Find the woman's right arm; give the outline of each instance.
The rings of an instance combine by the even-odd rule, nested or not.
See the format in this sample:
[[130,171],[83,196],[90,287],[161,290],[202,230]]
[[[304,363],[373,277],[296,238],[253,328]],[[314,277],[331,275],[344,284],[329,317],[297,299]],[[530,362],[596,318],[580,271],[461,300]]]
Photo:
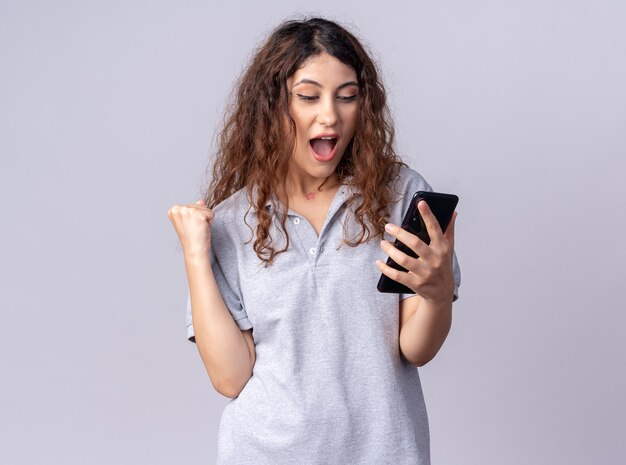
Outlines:
[[232,398],[237,397],[252,375],[252,371],[255,361],[255,352],[251,329],[243,331],[237,325],[225,304],[214,277],[208,256],[191,256],[185,255],[185,266],[189,285],[195,341],[201,357],[214,387],[222,395]]
[[210,262],[209,254],[210,248],[211,225],[213,220],[213,212],[205,206],[203,201],[199,200],[193,205],[174,205],[168,212],[168,216],[178,234],[183,250],[190,295],[193,325],[196,345],[214,388],[222,395],[233,398],[237,397],[252,375],[252,371],[255,361],[255,352],[251,329],[243,331],[237,325],[225,304],[215,279]]

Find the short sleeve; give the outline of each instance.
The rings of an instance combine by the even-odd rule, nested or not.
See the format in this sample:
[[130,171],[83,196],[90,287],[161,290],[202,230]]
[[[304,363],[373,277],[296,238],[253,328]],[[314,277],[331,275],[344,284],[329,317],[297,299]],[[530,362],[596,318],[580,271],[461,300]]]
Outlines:
[[[412,198],[414,193],[421,190],[432,192],[433,188],[419,173],[412,169],[403,166],[400,172],[400,179],[395,190],[403,196],[402,200],[399,202],[400,208],[395,210],[396,218],[391,218],[391,222],[395,221],[400,224]],[[461,273],[455,250],[453,253],[453,269],[455,280],[454,292],[453,297],[453,302],[457,300],[459,295],[458,291],[461,283]],[[400,301],[416,295],[412,293],[402,293],[398,295]]]
[[[210,261],[213,274],[225,304],[238,326],[242,330],[252,329],[252,325],[245,310],[241,293],[239,274],[240,265],[238,259],[237,246],[241,247],[246,244],[238,244],[222,230],[223,223],[215,221],[212,230]],[[190,296],[188,291],[186,316],[187,334],[187,339],[195,343],[195,332],[193,326]]]
[[456,257],[456,252],[453,252],[453,269],[455,278],[455,282],[453,298],[453,302],[455,302],[459,297],[459,289],[461,282],[461,275],[460,268],[458,262],[457,255]]

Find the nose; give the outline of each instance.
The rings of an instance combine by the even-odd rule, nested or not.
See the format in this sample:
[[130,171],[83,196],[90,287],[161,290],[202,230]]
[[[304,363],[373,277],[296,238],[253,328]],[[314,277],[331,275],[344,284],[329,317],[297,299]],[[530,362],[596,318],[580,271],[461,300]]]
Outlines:
[[331,97],[327,99],[320,99],[320,106],[318,115],[317,119],[319,123],[328,126],[332,126],[336,124],[338,118],[337,113],[335,106],[335,103]]

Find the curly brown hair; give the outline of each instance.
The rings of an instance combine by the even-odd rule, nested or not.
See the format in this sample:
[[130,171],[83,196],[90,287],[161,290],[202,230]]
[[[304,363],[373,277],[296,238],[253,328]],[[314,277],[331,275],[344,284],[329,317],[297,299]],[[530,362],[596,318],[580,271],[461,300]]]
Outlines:
[[[275,251],[269,232],[272,221],[271,215],[264,206],[274,193],[284,194],[289,164],[295,141],[296,127],[289,111],[289,94],[286,82],[309,58],[326,52],[355,70],[362,99],[355,133],[336,169],[339,183],[349,182],[360,194],[348,200],[350,206],[356,205],[354,216],[361,229],[359,236],[348,240],[344,235],[343,243],[354,247],[373,238],[382,238],[388,214],[387,207],[392,201],[392,189],[390,183],[397,177],[400,166],[406,166],[394,151],[394,128],[386,100],[386,93],[375,64],[357,38],[337,23],[323,18],[315,17],[301,20],[291,19],[279,24],[257,50],[237,81],[224,117],[224,124],[218,135],[218,145],[213,166],[211,182],[204,195],[205,203],[212,208],[245,186],[250,207],[259,219],[253,249],[266,266],[271,265],[275,255],[286,251],[290,244],[285,225],[288,205],[277,206],[281,213],[280,227],[286,239],[285,248]],[[355,204],[357,197],[363,198],[359,205]]]

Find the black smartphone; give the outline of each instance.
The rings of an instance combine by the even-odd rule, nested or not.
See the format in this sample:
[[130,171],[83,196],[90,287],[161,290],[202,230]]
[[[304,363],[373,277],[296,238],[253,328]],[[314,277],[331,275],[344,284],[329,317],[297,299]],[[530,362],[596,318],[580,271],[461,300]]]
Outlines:
[[[425,223],[418,210],[417,205],[421,200],[425,200],[436,218],[443,232],[445,232],[454,212],[459,199],[458,196],[452,194],[423,191],[418,191],[413,196],[402,222],[401,227],[406,230],[417,236],[426,244],[430,244],[430,240]],[[378,291],[386,293],[405,293],[414,294],[415,292],[406,286],[392,279],[381,273],[377,287]],[[418,258],[417,254],[402,242],[397,239],[394,242],[394,246],[401,251],[414,258]],[[398,264],[389,256],[387,260],[387,265],[398,270],[407,272],[407,270]]]

